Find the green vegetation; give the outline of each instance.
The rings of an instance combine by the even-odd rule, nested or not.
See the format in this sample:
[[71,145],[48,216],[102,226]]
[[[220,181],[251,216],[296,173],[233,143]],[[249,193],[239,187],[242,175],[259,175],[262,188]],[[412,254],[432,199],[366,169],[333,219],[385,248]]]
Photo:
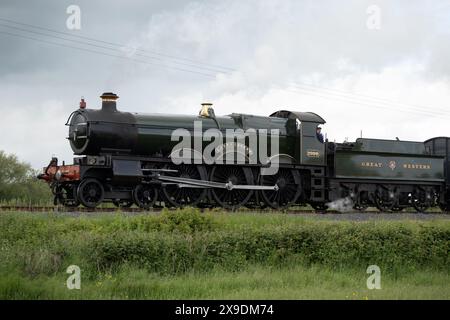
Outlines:
[[446,272],[431,270],[408,272],[394,276],[388,269],[382,273],[381,290],[368,290],[366,286],[367,275],[364,268],[344,270],[338,270],[315,266],[310,267],[292,265],[283,267],[259,266],[252,266],[244,270],[235,272],[216,270],[203,273],[189,273],[177,275],[159,275],[140,268],[124,268],[116,273],[103,273],[94,279],[84,279],[82,274],[81,290],[67,290],[66,285],[67,274],[63,273],[52,276],[41,275],[32,279],[14,273],[0,280],[0,299],[7,299],[262,299],[332,299],[355,300],[390,299],[450,299],[449,285],[450,277]]
[[52,202],[52,196],[49,188],[47,184],[36,179],[38,172],[32,169],[30,165],[19,161],[15,155],[8,155],[0,150],[0,203],[7,205],[45,205]]
[[[300,217],[280,214],[236,214],[216,212],[201,213],[194,208],[174,211],[164,210],[161,214],[143,215],[106,214],[74,216],[49,214],[1,213],[0,222],[0,298],[235,298],[332,298],[351,299],[394,298],[450,298],[450,220],[422,221],[385,221],[347,222],[306,220]],[[68,290],[65,286],[67,266],[76,264],[82,269],[82,290]],[[367,290],[366,285],[366,267],[374,264],[380,266],[382,273],[382,290]]]

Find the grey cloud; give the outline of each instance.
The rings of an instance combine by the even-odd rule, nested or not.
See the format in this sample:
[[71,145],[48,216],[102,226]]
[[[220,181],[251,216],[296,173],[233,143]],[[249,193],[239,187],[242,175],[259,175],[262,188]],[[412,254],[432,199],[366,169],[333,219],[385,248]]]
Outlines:
[[[377,130],[388,113],[398,118],[402,113],[358,108],[356,104],[291,92],[291,82],[313,81],[319,85],[340,88],[338,83],[345,83],[344,89],[395,99],[412,104],[417,100],[431,108],[437,105],[445,106],[448,100],[446,85],[450,71],[449,52],[450,48],[449,33],[450,10],[445,1],[398,1],[382,0],[319,1],[232,0],[226,1],[86,1],[38,1],[32,2],[7,0],[0,3],[0,16],[65,32],[66,9],[69,4],[78,4],[82,11],[82,29],[75,34],[137,47],[156,59],[131,54],[131,59],[112,57],[65,48],[0,34],[0,93],[2,100],[0,112],[9,116],[0,119],[1,135],[0,148],[17,154],[37,167],[45,163],[52,153],[60,154],[69,162],[72,153],[66,141],[63,123],[70,112],[75,108],[81,95],[86,97],[89,107],[98,107],[100,93],[105,90],[118,92],[120,98],[118,107],[128,111],[145,112],[195,113],[201,100],[214,101],[218,113],[242,112],[268,114],[280,105],[304,109],[310,108],[328,117],[330,133],[339,140],[358,132],[364,126],[370,134],[392,136],[396,131],[396,118],[386,124],[386,130]],[[212,72],[212,78],[176,70],[182,68],[197,72],[211,72],[188,65],[193,63],[149,53],[158,52],[207,64],[233,68],[229,73]],[[432,134],[446,134],[433,128],[428,135],[417,121],[417,117],[411,116],[400,130],[403,135],[419,139]],[[379,5],[382,15],[381,29],[373,32],[366,27],[367,7],[372,4]],[[408,93],[408,77],[410,87],[418,88],[413,101]],[[408,64],[421,67],[409,75],[404,65]],[[158,65],[137,62],[130,59],[144,60]],[[124,56],[121,51],[103,51]],[[416,129],[414,133],[408,134],[408,127]],[[371,122],[364,125],[369,114]],[[345,115],[346,123],[340,120]]]

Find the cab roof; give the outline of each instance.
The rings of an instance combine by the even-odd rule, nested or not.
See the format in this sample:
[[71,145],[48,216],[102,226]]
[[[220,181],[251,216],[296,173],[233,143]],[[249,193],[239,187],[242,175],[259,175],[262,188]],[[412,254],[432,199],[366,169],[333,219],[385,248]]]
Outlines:
[[324,119],[315,113],[311,112],[301,112],[284,110],[280,110],[275,112],[270,115],[270,117],[287,118],[293,119],[297,119],[302,122],[312,122],[321,124],[325,124],[326,122]]

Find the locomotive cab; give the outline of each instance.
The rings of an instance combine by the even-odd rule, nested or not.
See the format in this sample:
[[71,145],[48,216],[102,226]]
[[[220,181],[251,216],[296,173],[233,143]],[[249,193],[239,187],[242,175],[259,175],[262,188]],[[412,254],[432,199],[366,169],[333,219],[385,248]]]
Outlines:
[[319,140],[316,132],[318,127],[326,123],[324,119],[315,113],[309,112],[297,112],[282,110],[274,113],[269,117],[275,117],[291,119],[295,120],[296,122],[298,142],[298,152],[297,157],[301,165],[325,166],[326,161],[325,144]]

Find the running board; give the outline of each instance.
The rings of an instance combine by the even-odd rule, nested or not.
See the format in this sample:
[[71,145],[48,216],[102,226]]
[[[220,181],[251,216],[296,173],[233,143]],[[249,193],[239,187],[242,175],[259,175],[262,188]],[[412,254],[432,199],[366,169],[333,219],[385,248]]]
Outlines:
[[177,177],[161,176],[161,175],[157,178],[162,181],[170,182],[178,184],[178,187],[183,188],[194,188],[198,187],[207,188],[215,188],[231,190],[237,189],[242,190],[269,190],[278,191],[278,185],[271,186],[251,185],[235,185],[230,181],[227,183],[216,182],[186,178]]

